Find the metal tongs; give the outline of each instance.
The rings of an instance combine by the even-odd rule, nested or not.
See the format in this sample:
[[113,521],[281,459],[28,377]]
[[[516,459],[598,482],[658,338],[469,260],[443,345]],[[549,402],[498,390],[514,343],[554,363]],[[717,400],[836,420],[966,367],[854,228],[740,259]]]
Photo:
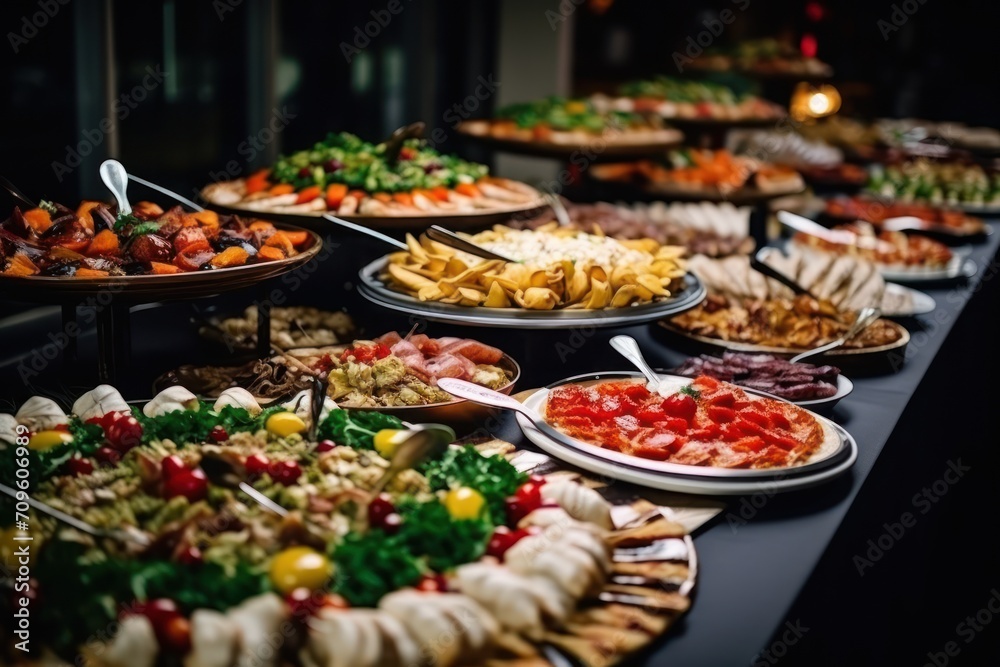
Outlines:
[[824,353],[836,348],[840,347],[860,333],[877,320],[881,315],[880,309],[873,307],[862,308],[854,323],[843,336],[829,343],[799,354],[790,359],[790,363],[797,363],[804,359]]

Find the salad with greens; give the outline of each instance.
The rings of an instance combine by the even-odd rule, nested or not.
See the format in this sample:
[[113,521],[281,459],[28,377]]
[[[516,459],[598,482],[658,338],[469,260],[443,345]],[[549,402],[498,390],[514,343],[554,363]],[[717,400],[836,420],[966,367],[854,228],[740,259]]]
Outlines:
[[249,210],[318,215],[330,211],[343,215],[401,216],[410,215],[451,215],[462,212],[516,210],[539,205],[540,193],[526,185],[505,179],[490,177],[488,166],[436,151],[424,139],[406,138],[400,144],[370,143],[348,132],[329,134],[310,148],[281,157],[272,168],[262,169],[245,179],[210,184],[201,194],[214,204]]
[[[81,530],[34,509],[14,523],[14,507],[4,508],[0,547],[5,564],[12,562],[25,534],[30,533],[30,573],[21,596],[3,596],[0,612],[10,615],[27,608],[36,640],[69,661],[81,655],[98,665],[205,664],[208,655],[231,655],[232,659],[210,664],[248,664],[240,656],[256,653],[278,627],[290,627],[300,638],[292,643],[322,655],[326,633],[309,634],[328,612],[368,608],[358,619],[378,614],[380,628],[388,627],[379,661],[343,663],[392,665],[399,653],[435,640],[400,619],[413,595],[449,593],[460,569],[488,557],[495,564],[532,532],[517,527],[532,511],[559,508],[560,488],[569,489],[576,507],[596,506],[600,519],[610,516],[602,500],[562,483],[543,495],[547,480],[518,472],[503,456],[460,445],[382,481],[398,446],[411,434],[395,416],[324,407],[311,440],[310,395],[305,391],[289,403],[262,408],[245,389],[229,389],[214,404],[200,400],[181,386],[166,389],[140,410],[126,403],[114,389],[104,384],[80,398],[68,415],[52,400],[35,396],[14,415],[0,415],[0,482],[14,486],[21,477],[17,468],[28,468],[32,497],[92,527],[95,532]],[[583,530],[585,543],[580,553],[602,553],[603,542]],[[448,599],[462,608],[474,603],[455,592]],[[532,548],[568,548],[548,541]],[[587,565],[575,577],[599,570]],[[13,570],[0,576],[15,584]],[[116,632],[100,639],[110,626]]]

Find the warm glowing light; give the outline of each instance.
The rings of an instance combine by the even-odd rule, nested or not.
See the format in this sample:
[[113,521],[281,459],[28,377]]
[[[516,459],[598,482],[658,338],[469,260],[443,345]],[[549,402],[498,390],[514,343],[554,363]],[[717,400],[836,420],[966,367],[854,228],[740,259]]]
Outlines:
[[810,96],[807,104],[810,111],[817,116],[824,115],[829,112],[831,106],[831,101],[823,92],[816,92]]
[[839,91],[833,86],[824,84],[818,87],[813,87],[806,83],[800,83],[793,94],[790,106],[791,115],[798,120],[805,120],[811,118],[818,118],[831,115],[837,112],[841,105],[841,97]]
[[805,9],[805,14],[810,21],[817,22],[823,19],[825,12],[824,7],[819,2],[811,1],[806,4]]

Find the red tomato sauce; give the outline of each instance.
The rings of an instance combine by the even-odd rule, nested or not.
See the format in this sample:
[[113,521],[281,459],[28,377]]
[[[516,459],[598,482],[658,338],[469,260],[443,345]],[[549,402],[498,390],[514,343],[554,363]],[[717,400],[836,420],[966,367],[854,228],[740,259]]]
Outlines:
[[824,437],[822,426],[812,415],[797,406],[767,398],[750,397],[739,387],[701,375],[691,383],[691,393],[681,392],[665,398],[649,391],[642,381],[610,381],[591,386],[565,385],[551,390],[546,407],[546,419],[551,425],[574,438],[639,457],[682,464],[731,468],[765,468],[802,464],[822,444]]

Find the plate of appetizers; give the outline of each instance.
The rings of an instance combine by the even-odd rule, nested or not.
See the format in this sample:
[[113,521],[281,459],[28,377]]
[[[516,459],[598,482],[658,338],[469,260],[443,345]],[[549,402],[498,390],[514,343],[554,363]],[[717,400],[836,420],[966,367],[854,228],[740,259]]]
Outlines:
[[798,232],[792,237],[791,244],[817,250],[834,255],[844,255],[860,257],[874,263],[884,279],[899,282],[930,282],[972,277],[977,271],[976,263],[968,257],[970,250],[967,246],[951,248],[926,236],[886,230],[878,231],[869,223],[857,222],[833,226],[830,237],[824,238]]
[[891,225],[893,217],[919,218],[922,224],[919,229],[912,229],[916,233],[923,232],[945,236],[970,237],[985,236],[992,233],[992,228],[981,219],[956,209],[914,202],[910,203],[890,200],[884,201],[870,195],[854,197],[835,197],[826,201],[823,215],[842,222],[851,222],[861,220],[869,222],[877,228],[881,228],[887,219]]
[[[630,205],[601,202],[593,204],[563,203],[571,225],[585,231],[600,230],[603,234],[621,240],[651,238],[664,245],[683,245],[691,255],[700,254],[712,257],[719,257],[735,254],[748,254],[753,251],[754,241],[749,235],[750,208],[737,207],[729,202],[677,202],[667,203],[660,201],[648,203],[637,203]],[[509,221],[508,225],[516,229],[536,229],[556,220],[555,213],[546,207],[538,214],[530,218]]]
[[[29,602],[34,642],[47,650],[47,664],[87,663],[151,665],[168,659],[194,664],[329,665],[331,655],[351,666],[569,664],[612,665],[653,641],[688,610],[698,573],[693,541],[671,511],[641,500],[608,500],[612,490],[564,470],[529,476],[512,445],[498,441],[467,445],[453,443],[454,432],[434,424],[410,426],[391,416],[332,408],[318,414],[293,406],[260,407],[244,392],[232,390],[213,402],[200,401],[180,386],[169,389],[142,405],[126,402],[114,388],[104,384],[78,398],[67,411],[50,398],[34,396],[13,414],[0,415],[0,450],[26,445],[35,473],[31,479],[32,573]],[[432,451],[418,466],[398,472],[389,461],[426,443]],[[13,467],[0,468],[4,494],[16,484]],[[3,532],[4,547],[21,538],[13,527]],[[93,641],[108,626],[116,629],[108,639]],[[275,651],[273,637],[286,637]],[[445,633],[460,640],[440,642]]]
[[662,245],[651,239],[622,241],[576,229],[550,226],[533,230],[517,230],[501,226],[465,238],[479,246],[512,260],[484,260],[427,239],[407,236],[408,249],[371,262],[360,273],[359,291],[369,300],[394,310],[418,314],[429,319],[474,325],[527,328],[571,328],[577,326],[614,326],[657,319],[665,312],[680,312],[697,304],[705,294],[700,282],[685,271],[684,248]]
[[854,384],[833,365],[815,365],[803,362],[792,363],[786,359],[772,355],[725,352],[721,356],[703,355],[689,358],[680,366],[672,370],[671,374],[692,378],[705,375],[812,409],[829,410],[853,391]]
[[592,98],[597,108],[640,113],[653,113],[679,125],[704,126],[748,126],[773,124],[786,117],[787,113],[781,106],[752,95],[738,93],[728,86],[714,83],[661,76],[650,80],[632,82],[621,86],[618,98],[599,96]]
[[[751,268],[748,258],[736,256],[717,260],[700,257],[693,258],[688,265],[707,287],[708,297],[694,309],[658,323],[663,329],[704,346],[742,352],[794,355],[838,340],[846,334],[862,309],[876,303],[886,303],[886,296],[878,297],[878,281],[858,291],[836,289],[828,299],[823,297],[827,288],[801,273],[797,278],[816,293],[796,295],[787,287]],[[865,359],[902,353],[909,340],[909,332],[897,323],[880,318],[843,345],[826,353],[831,359],[835,357],[840,365],[854,358]],[[851,281],[864,279],[863,265],[849,271]],[[832,274],[843,284],[844,274]],[[806,257],[805,266],[817,266]]]
[[870,176],[866,189],[873,195],[906,203],[917,202],[949,207],[973,214],[994,215],[1000,212],[1000,173],[977,164],[958,161],[936,161],[923,158],[916,158],[887,166],[873,165],[870,169]]
[[[793,245],[784,252],[774,247],[764,247],[755,254],[759,260],[775,269],[807,289],[816,297],[828,300],[839,309],[858,310],[876,303],[883,315],[889,317],[909,317],[931,313],[936,307],[936,302],[930,295],[900,284],[886,281],[881,268],[873,262],[855,255],[829,253]],[[715,279],[712,283],[719,290],[732,292],[738,289],[737,285],[727,280],[730,275],[737,277],[744,275],[747,285],[754,281],[745,273],[749,266],[738,266],[731,262],[726,273],[714,273]],[[774,283],[768,283],[769,294],[784,294],[792,297],[791,291]],[[702,262],[696,261],[695,266],[702,268]]]
[[348,133],[332,133],[311,148],[280,158],[272,168],[261,170],[246,178],[206,185],[201,197],[214,206],[245,214],[268,215],[303,222],[313,222],[327,214],[377,227],[415,229],[438,223],[451,227],[486,226],[516,213],[533,210],[545,204],[542,194],[528,185],[515,181],[491,176],[487,166],[437,152],[422,139],[410,138],[393,147],[389,141],[374,145]]
[[520,375],[520,368],[516,361],[501,350],[472,339],[452,337],[432,338],[424,334],[411,334],[404,337],[393,331],[377,337],[330,345],[286,349],[272,357],[234,366],[183,366],[157,379],[154,390],[173,385],[185,385],[200,396],[215,398],[234,386],[249,391],[257,401],[268,403],[284,399],[311,386],[315,378],[323,379],[327,397],[339,407],[360,410],[375,410],[411,421],[432,420],[451,424],[468,423],[487,416],[478,405],[451,396],[436,385],[440,377],[456,377],[509,395]]
[[681,143],[684,137],[680,131],[666,127],[656,119],[636,113],[611,110],[599,111],[591,100],[550,97],[542,100],[511,105],[500,109],[493,119],[465,121],[458,126],[457,132],[481,142],[502,149],[544,156],[566,157],[583,151],[600,159],[658,154]]
[[689,200],[727,201],[737,205],[753,203],[800,192],[806,187],[798,172],[789,167],[764,163],[744,156],[734,155],[727,150],[683,149],[670,152],[666,163],[645,160],[633,162],[595,165],[586,174],[597,182],[612,184],[639,190],[646,194],[674,199]]
[[857,458],[857,445],[846,431],[829,420],[793,404],[704,376],[694,379],[663,375],[655,392],[638,373],[594,373],[568,379],[531,394],[523,404],[543,419],[539,424],[519,413],[518,422],[530,440],[554,457],[613,478],[671,491],[722,495],[752,493],[767,488],[782,491],[804,488],[827,481],[847,471]]
[[207,210],[190,213],[178,206],[165,210],[153,202],[138,202],[130,215],[118,215],[115,208],[96,201],[84,201],[76,211],[51,202],[43,202],[39,208],[22,211],[16,207],[10,217],[0,224],[0,284],[13,292],[30,293],[33,298],[60,297],[107,291],[126,299],[137,297],[162,299],[181,298],[243,287],[294,269],[314,258],[323,246],[320,237],[310,230],[253,219],[223,215]]

